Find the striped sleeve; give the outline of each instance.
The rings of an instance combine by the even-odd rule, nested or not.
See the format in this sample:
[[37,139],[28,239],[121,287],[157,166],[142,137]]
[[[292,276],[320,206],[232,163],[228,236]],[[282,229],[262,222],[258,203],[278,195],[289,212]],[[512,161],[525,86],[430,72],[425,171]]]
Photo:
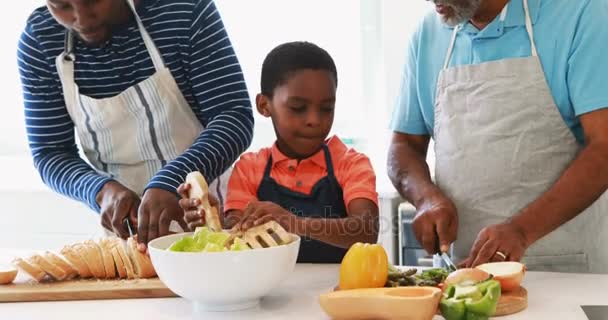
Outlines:
[[100,211],[95,198],[101,188],[109,179],[99,174],[83,160],[79,156],[74,137],[74,125],[66,109],[61,88],[53,65],[48,62],[53,58],[48,56],[40,46],[32,26],[36,24],[36,16],[33,16],[21,36],[18,46],[17,59],[22,85],[25,109],[25,116],[27,136],[34,163],[44,183],[57,192],[79,201],[83,202],[96,211]]
[[193,11],[190,39],[189,57],[187,63],[189,81],[191,85],[194,98],[194,113],[206,128],[188,150],[165,166],[150,182],[146,188],[159,188],[174,192],[179,184],[183,182],[188,172],[200,171],[208,181],[212,181],[228,168],[251,143],[254,125],[251,104],[241,67],[235,53],[218,11],[213,1],[197,1]]

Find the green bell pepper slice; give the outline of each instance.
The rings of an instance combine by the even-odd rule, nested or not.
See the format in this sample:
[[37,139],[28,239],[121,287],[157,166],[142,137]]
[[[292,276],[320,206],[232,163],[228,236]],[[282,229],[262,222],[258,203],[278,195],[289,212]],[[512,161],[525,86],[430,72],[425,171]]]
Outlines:
[[451,285],[447,287],[440,303],[440,307],[442,314],[446,320],[486,320],[496,312],[496,309],[501,292],[500,284],[498,281],[490,279],[472,286],[467,286]]

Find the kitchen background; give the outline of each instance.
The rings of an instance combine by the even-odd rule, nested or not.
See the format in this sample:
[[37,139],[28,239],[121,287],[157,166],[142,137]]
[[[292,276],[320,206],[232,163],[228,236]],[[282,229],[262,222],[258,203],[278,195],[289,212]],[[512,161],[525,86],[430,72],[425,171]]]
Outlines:
[[[399,201],[386,175],[386,152],[390,138],[389,121],[400,82],[401,66],[408,39],[417,23],[430,8],[425,0],[377,0],[216,0],[242,65],[252,100],[259,89],[260,66],[266,53],[280,43],[297,40],[311,41],[326,49],[333,57],[337,65],[339,77],[336,116],[333,132],[354,147],[370,157],[376,171],[379,191],[382,199],[381,209],[384,217],[395,216]],[[0,37],[3,41],[3,47],[0,51],[0,83],[3,88],[0,112],[0,202],[3,206],[0,242],[5,246],[17,248],[54,248],[62,245],[68,235],[77,241],[95,234],[98,230],[98,219],[85,206],[54,193],[43,184],[33,167],[26,142],[21,91],[16,62],[16,45],[26,20],[33,9],[46,3],[41,0],[19,0],[5,6],[0,13]],[[256,114],[255,136],[250,149],[254,150],[272,143],[274,136],[270,122]],[[403,241],[397,242],[397,230],[387,227],[398,224],[384,222],[383,241],[396,255],[414,251],[402,250]],[[56,237],[58,242],[48,241]]]

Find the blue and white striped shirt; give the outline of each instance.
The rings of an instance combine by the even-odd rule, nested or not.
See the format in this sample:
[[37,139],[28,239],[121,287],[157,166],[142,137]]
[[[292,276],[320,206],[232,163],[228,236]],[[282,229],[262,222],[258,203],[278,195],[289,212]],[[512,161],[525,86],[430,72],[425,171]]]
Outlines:
[[[206,128],[189,149],[177,158],[167,163],[149,183],[146,188],[159,188],[173,192],[184,180],[187,172],[200,170],[208,181],[212,181],[234,162],[251,143],[253,127],[253,117],[248,93],[240,65],[213,0],[142,0],[137,9],[145,27],[154,41],[183,94],[197,117]],[[96,195],[109,178],[91,167],[79,156],[74,136],[74,125],[65,106],[61,84],[55,65],[55,59],[64,49],[65,28],[56,22],[45,6],[35,10],[29,18],[19,43],[18,60],[24,96],[27,134],[35,165],[45,183],[58,192],[85,203],[98,212],[100,208],[96,202]],[[134,20],[121,30],[115,32],[105,45],[100,47],[88,47],[78,39],[74,42],[76,58],[75,79],[81,94],[95,98],[104,98],[114,96],[151,76],[156,71],[136,24]]]

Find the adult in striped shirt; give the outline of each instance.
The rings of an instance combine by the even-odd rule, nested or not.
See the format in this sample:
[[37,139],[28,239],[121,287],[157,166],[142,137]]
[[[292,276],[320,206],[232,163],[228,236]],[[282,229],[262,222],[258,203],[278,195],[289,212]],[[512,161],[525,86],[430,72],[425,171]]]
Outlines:
[[[19,41],[18,62],[23,88],[28,139],[35,165],[45,183],[55,191],[87,204],[94,210],[101,213],[101,225],[124,238],[130,234],[125,221],[136,224],[141,250],[149,240],[168,233],[171,221],[178,221],[183,227],[183,212],[178,205],[176,189],[190,171],[200,171],[211,184],[211,189],[221,191],[221,177],[252,140],[253,120],[249,97],[240,66],[216,6],[212,0],[47,0],[47,6],[34,10]],[[85,157],[80,157],[76,137]]]

